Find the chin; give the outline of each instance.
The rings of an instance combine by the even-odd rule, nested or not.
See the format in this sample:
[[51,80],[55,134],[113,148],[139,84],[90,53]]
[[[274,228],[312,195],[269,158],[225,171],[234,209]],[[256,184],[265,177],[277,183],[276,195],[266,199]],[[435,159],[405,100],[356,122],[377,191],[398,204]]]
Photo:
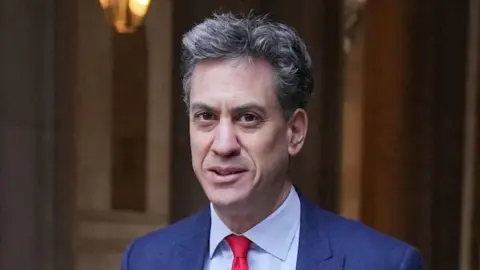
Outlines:
[[241,188],[229,187],[209,187],[205,192],[210,202],[216,206],[224,208],[234,208],[238,206],[244,205],[247,200],[249,191]]

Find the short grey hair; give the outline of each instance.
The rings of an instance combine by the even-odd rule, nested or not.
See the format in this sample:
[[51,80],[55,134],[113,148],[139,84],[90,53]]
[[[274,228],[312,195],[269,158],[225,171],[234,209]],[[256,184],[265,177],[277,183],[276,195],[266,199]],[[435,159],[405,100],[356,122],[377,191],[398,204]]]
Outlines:
[[202,60],[215,59],[233,59],[247,57],[258,59],[264,59],[269,62],[273,70],[278,100],[287,119],[298,108],[305,108],[311,95],[313,87],[313,81],[310,56],[304,43],[293,28],[284,24],[268,20],[267,16],[255,16],[250,13],[246,15],[234,15],[230,13],[216,14],[197,25],[183,36],[182,43],[183,48],[182,57],[182,77],[184,100],[188,109],[191,84],[191,78],[196,65]]

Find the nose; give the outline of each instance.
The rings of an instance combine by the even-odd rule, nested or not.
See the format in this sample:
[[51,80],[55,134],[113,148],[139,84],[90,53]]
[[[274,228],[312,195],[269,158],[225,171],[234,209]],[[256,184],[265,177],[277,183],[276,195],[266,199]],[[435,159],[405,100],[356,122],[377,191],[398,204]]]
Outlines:
[[233,124],[229,121],[225,120],[220,122],[217,127],[214,140],[212,144],[212,150],[216,155],[224,157],[229,157],[239,155],[241,148],[237,138]]

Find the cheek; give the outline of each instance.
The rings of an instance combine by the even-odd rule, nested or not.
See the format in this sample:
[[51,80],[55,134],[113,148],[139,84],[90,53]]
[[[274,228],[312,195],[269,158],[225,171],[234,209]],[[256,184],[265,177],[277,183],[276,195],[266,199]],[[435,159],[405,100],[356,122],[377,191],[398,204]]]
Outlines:
[[267,135],[262,137],[263,141],[264,149],[264,151],[273,155],[281,155],[279,154],[284,153],[288,150],[287,135],[287,131],[283,129],[279,128],[275,129]]
[[254,134],[256,135],[249,138],[245,138],[246,146],[250,151],[249,152],[257,167],[261,170],[267,170],[274,169],[278,166],[284,165],[280,164],[283,160],[288,159],[288,147],[286,135],[286,132],[278,130],[275,132],[270,132],[262,134]]
[[190,144],[192,157],[192,161],[194,164],[194,166],[200,162],[202,162],[209,150],[209,142],[210,142],[209,138],[205,133],[201,133],[193,131],[193,133],[191,130],[190,135]]

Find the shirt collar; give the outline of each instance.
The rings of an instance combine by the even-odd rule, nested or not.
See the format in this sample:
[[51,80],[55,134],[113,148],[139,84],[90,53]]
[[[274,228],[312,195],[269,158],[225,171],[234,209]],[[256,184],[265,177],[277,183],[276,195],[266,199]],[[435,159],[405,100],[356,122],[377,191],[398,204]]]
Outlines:
[[[300,223],[300,211],[301,207],[299,198],[293,186],[292,186],[286,199],[278,209],[268,217],[245,233],[243,235],[250,239],[253,243],[272,255],[283,261],[286,259],[289,250]],[[210,258],[212,258],[216,249],[225,237],[232,234],[231,230],[222,222],[216,213],[211,203],[210,205],[211,211],[210,246]]]
[[224,238],[233,233],[231,231],[218,216],[212,204],[210,202],[211,222],[210,232],[209,251],[210,259],[212,258],[218,246],[222,241]]

